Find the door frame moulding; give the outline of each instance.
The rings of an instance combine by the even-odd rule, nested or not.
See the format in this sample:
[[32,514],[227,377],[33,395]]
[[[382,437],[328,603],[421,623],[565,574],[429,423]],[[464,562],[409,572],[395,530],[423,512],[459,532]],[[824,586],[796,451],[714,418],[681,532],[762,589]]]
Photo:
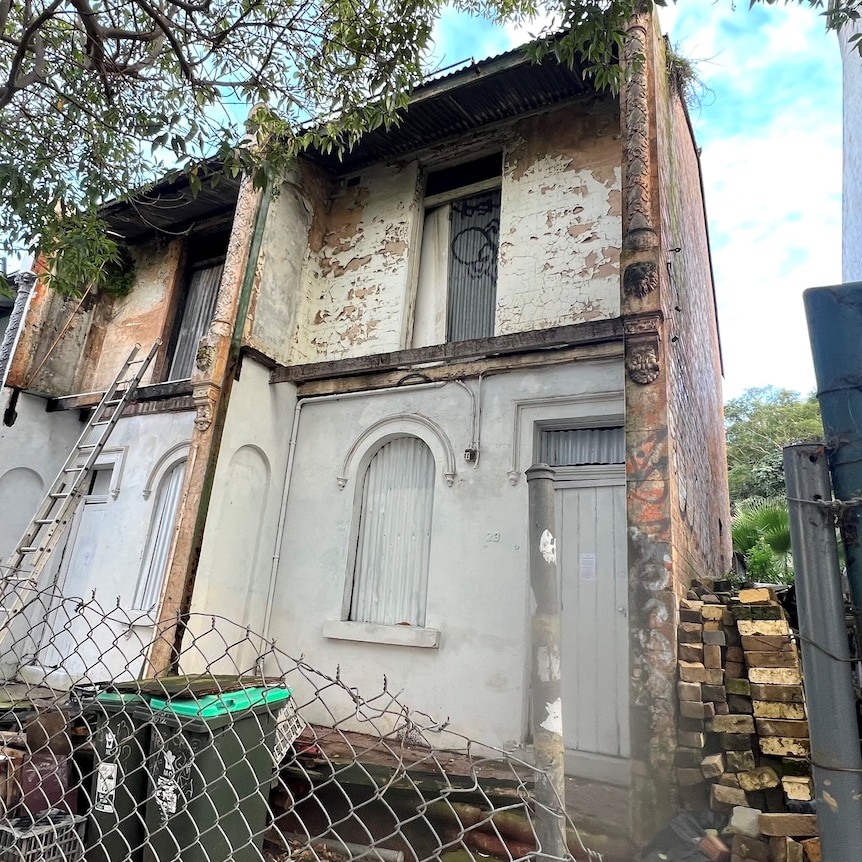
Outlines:
[[539,427],[544,428],[560,427],[564,424],[566,428],[589,427],[595,423],[604,425],[624,424],[625,417],[624,404],[624,389],[570,395],[570,394],[514,401],[514,410],[512,440],[512,463],[507,475],[511,485],[516,487],[522,474],[522,464],[535,459],[536,445],[534,430]]

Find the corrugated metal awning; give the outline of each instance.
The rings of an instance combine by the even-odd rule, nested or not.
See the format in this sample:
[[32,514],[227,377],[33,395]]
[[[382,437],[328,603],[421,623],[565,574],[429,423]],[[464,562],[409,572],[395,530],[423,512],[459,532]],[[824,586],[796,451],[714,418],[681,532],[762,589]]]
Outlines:
[[308,153],[310,158],[333,173],[346,173],[383,159],[415,151],[439,141],[465,134],[492,123],[532,112],[574,98],[595,92],[593,84],[584,80],[577,64],[572,70],[548,56],[538,65],[528,59],[520,48],[506,54],[473,64],[452,74],[434,80],[415,89],[398,125],[388,130],[381,127],[364,135],[355,147],[340,158],[337,154]]

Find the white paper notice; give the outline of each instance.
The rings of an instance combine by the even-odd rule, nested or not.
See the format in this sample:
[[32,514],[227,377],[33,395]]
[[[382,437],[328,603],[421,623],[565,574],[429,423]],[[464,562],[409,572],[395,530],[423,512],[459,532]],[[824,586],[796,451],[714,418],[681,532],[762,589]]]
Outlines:
[[585,581],[596,581],[596,553],[581,553],[579,556],[579,564],[580,580]]

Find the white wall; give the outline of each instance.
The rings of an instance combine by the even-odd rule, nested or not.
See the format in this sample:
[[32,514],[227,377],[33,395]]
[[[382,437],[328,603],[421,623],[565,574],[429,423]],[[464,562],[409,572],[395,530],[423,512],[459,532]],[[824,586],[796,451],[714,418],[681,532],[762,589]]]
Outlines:
[[[46,413],[46,399],[20,394],[16,407],[18,418],[12,426],[0,425],[0,527],[0,562],[4,562],[12,552],[44,495],[84,428],[76,412]],[[12,391],[4,388],[0,394],[0,416],[5,411]]]
[[[92,549],[78,556],[74,569],[60,569],[60,586],[66,599],[81,598],[90,601],[95,589],[95,601],[111,618],[94,609],[80,615],[72,601],[33,614],[32,643],[18,649],[19,655],[30,658],[45,634],[37,624],[46,619],[55,632],[66,630],[56,652],[41,652],[40,661],[62,665],[66,673],[104,679],[140,669],[139,652],[152,636],[151,620],[134,611],[133,601],[146,540],[157,495],[158,482],[165,469],[185,452],[192,435],[194,413],[187,411],[127,417],[119,421],[97,463],[111,470],[110,494],[99,514],[100,520]],[[83,429],[76,410],[45,414],[38,399],[21,395],[18,420],[12,428],[3,428],[0,449],[0,511],[14,512],[21,523],[14,531],[3,526],[3,541],[11,549],[34,514],[37,506]],[[40,493],[24,505],[15,495],[16,475],[23,467],[44,479]],[[52,565],[38,582],[45,588],[57,574],[63,552],[60,544]]]
[[[391,691],[403,691],[403,702],[486,742],[499,743],[521,739],[524,719],[528,600],[527,537],[527,491],[523,473],[531,461],[533,421],[618,414],[622,412],[623,367],[616,359],[487,376],[481,385],[481,452],[477,469],[463,460],[463,452],[473,441],[472,396],[458,384],[306,401],[302,406],[270,633],[280,648],[333,676],[340,665],[342,677],[366,698],[381,692],[385,673]],[[435,489],[426,627],[440,631],[438,649],[325,638],[323,625],[341,621],[350,542],[363,452],[378,436],[412,430],[429,441],[436,460],[437,481]],[[244,613],[253,628],[260,620],[291,427],[293,390],[289,385],[268,386],[263,371],[246,362],[232,400],[192,610],[234,618]],[[231,470],[239,451],[254,444],[259,464],[268,463],[270,472]],[[455,474],[451,487],[445,478],[447,439],[454,456]],[[304,716],[309,720],[332,721],[311,707]],[[214,634],[209,638],[214,656],[224,649]],[[357,440],[374,425],[376,429],[349,456]],[[465,382],[478,399],[476,379]],[[405,639],[405,626],[393,634]],[[428,430],[435,423],[441,435]]]
[[862,280],[862,57],[848,42],[849,36],[862,31],[862,26],[857,22],[856,26],[844,28],[839,35],[840,46],[842,54],[844,95],[843,100],[844,121],[843,130],[843,181],[842,274],[845,282]]
[[[243,362],[239,380],[234,383],[220,450],[191,607],[193,614],[220,614],[260,634],[264,629],[281,499],[295,402],[295,388],[289,384],[270,386],[268,369],[247,358]],[[211,667],[227,673],[251,668],[258,655],[245,649],[245,645],[228,663]],[[187,648],[211,626],[210,618],[195,617],[184,643]],[[214,638],[198,641],[209,659],[217,660],[225,653],[224,645]],[[203,670],[206,661],[193,667],[191,657],[184,670]]]

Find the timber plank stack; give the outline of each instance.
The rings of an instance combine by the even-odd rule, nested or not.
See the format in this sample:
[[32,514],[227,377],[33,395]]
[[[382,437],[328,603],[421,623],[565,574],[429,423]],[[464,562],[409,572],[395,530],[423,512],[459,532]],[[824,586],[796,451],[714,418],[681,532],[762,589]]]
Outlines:
[[729,819],[722,835],[729,852],[717,858],[763,862],[820,862],[817,822],[812,803],[813,786],[808,758],[810,746],[799,652],[784,611],[770,588],[743,589],[736,595],[717,595],[696,582],[685,600],[681,601],[678,634],[678,746],[676,754],[677,780],[684,807],[693,810],[708,807]]

